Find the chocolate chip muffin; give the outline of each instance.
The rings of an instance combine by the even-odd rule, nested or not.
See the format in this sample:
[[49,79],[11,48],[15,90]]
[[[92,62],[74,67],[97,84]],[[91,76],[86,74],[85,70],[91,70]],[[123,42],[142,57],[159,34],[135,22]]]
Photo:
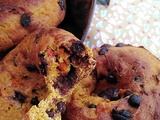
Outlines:
[[70,33],[61,29],[55,28],[48,30],[38,30],[28,35],[10,52],[5,57],[0,63],[0,115],[0,120],[10,120],[12,116],[12,120],[17,120],[21,119],[26,120],[39,120],[60,119],[62,114],[65,110],[65,106],[66,102],[70,99],[70,95],[78,82],[92,71],[95,66],[95,62],[93,59],[93,55],[92,51],[73,35]]
[[[93,51],[95,60],[97,61],[96,67],[92,74],[91,73],[92,79],[90,76],[85,80],[84,84],[79,85],[79,88],[74,91],[71,100],[68,104],[67,102],[66,111],[63,117],[64,120],[125,120],[160,120],[160,110],[158,106],[160,106],[160,101],[159,103],[160,95],[160,61],[153,55],[149,51],[142,47],[134,47],[130,45],[125,45],[122,43],[118,43],[115,47],[111,46],[107,44],[102,45],[100,48],[95,48]],[[77,90],[79,92],[77,95]]]
[[17,0],[0,0],[0,47],[0,52],[3,51],[5,51],[16,46],[26,35],[36,30],[36,29],[45,28],[49,28],[58,26],[62,21],[64,19],[66,6],[65,0]]

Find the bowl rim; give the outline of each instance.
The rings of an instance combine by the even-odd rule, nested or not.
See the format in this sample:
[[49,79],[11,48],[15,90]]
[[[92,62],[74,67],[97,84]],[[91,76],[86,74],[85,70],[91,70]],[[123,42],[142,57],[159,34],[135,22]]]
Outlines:
[[95,8],[97,0],[92,0],[91,3],[91,5],[89,10],[88,17],[87,15],[88,19],[86,25],[83,31],[82,38],[81,36],[81,41],[84,42],[87,36],[91,23],[91,21],[92,21]]

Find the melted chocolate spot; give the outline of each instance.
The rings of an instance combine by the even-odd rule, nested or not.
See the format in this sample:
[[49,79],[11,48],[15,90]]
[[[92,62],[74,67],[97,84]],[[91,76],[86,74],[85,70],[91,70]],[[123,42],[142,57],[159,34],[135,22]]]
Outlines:
[[119,90],[119,89],[115,87],[112,87],[108,88],[106,90],[102,91],[98,94],[98,96],[104,98],[104,99],[108,99],[112,101],[120,99],[120,95],[118,94]]
[[35,66],[37,65],[31,64],[25,64],[25,68],[30,72],[35,72],[39,73],[39,71],[37,67]]
[[28,27],[30,25],[31,21],[30,16],[26,13],[24,13],[21,18],[21,25],[24,27]]
[[28,80],[30,77],[26,75],[25,75],[21,77],[23,78],[21,79]]
[[47,75],[47,71],[46,70],[47,64],[45,63],[41,63],[39,66],[41,73],[46,76]]
[[139,96],[134,94],[130,96],[128,100],[129,105],[133,107],[139,107],[142,100],[143,99]]
[[60,2],[58,2],[59,6],[60,6],[61,10],[65,10],[66,9],[66,5],[64,0],[60,0]]
[[33,98],[32,98],[30,103],[33,105],[36,105],[36,107],[39,103],[38,97],[36,96]]
[[47,74],[47,69],[46,71],[47,65],[47,64],[44,58],[44,54],[38,54],[39,59],[40,57],[41,64],[39,66],[40,72],[44,75],[46,76]]
[[65,102],[61,102],[63,101],[57,103],[57,110],[61,112],[62,113],[64,113],[66,109]]
[[54,86],[54,87],[59,89],[62,95],[63,94],[64,95],[65,94],[69,91],[70,87],[71,89],[77,81],[76,69],[72,66],[71,66],[70,70],[66,76],[60,76],[57,78],[57,82],[55,82],[53,86]]
[[76,42],[72,43],[71,49],[73,53],[77,55],[78,57],[85,49],[85,48],[82,42],[80,41],[74,41]]
[[14,95],[13,99],[17,100],[21,103],[24,103],[26,98],[27,97],[22,94],[22,93],[15,91],[15,95]]

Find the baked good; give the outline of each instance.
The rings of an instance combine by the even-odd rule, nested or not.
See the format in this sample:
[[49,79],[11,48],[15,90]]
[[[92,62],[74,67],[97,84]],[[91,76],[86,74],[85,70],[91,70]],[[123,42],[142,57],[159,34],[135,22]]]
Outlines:
[[5,51],[16,46],[26,35],[38,29],[43,28],[49,28],[58,26],[62,21],[64,19],[66,6],[65,0],[17,0],[0,0],[0,47],[0,51]]
[[12,117],[12,120],[17,120],[21,119],[26,120],[48,120],[52,119],[56,120],[61,119],[61,112],[64,112],[65,108],[65,104],[69,99],[71,93],[74,88],[78,82],[92,71],[95,65],[95,61],[93,59],[93,55],[92,51],[73,35],[70,33],[64,30],[56,28],[53,28],[49,30],[44,30],[40,29],[28,35],[10,52],[4,58],[0,63],[0,115],[0,120],[10,120]]
[[[159,98],[160,100],[160,61],[153,55],[149,51],[142,47],[134,47],[130,45],[126,45],[122,43],[118,43],[116,46],[112,46],[105,44],[99,48],[95,48],[93,51],[95,60],[97,61],[96,67],[92,74],[87,78],[83,84],[80,84],[78,89],[76,89],[73,93],[71,101],[67,103],[66,110],[63,116],[63,120],[160,120],[160,108],[159,110],[160,103]],[[95,85],[93,81],[97,82]]]

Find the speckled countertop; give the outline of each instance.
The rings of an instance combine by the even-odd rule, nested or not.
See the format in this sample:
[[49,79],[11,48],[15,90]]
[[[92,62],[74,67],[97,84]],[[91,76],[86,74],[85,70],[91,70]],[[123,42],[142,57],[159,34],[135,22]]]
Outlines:
[[150,51],[159,58],[160,58],[160,0],[111,0],[109,5],[108,7],[98,4],[95,7],[95,9],[90,27],[87,36],[85,40],[85,44],[89,46],[90,48],[94,48],[96,46],[100,46],[104,43],[108,43],[112,45],[114,45],[119,42],[122,42],[127,44],[131,44],[135,46],[143,46]]

